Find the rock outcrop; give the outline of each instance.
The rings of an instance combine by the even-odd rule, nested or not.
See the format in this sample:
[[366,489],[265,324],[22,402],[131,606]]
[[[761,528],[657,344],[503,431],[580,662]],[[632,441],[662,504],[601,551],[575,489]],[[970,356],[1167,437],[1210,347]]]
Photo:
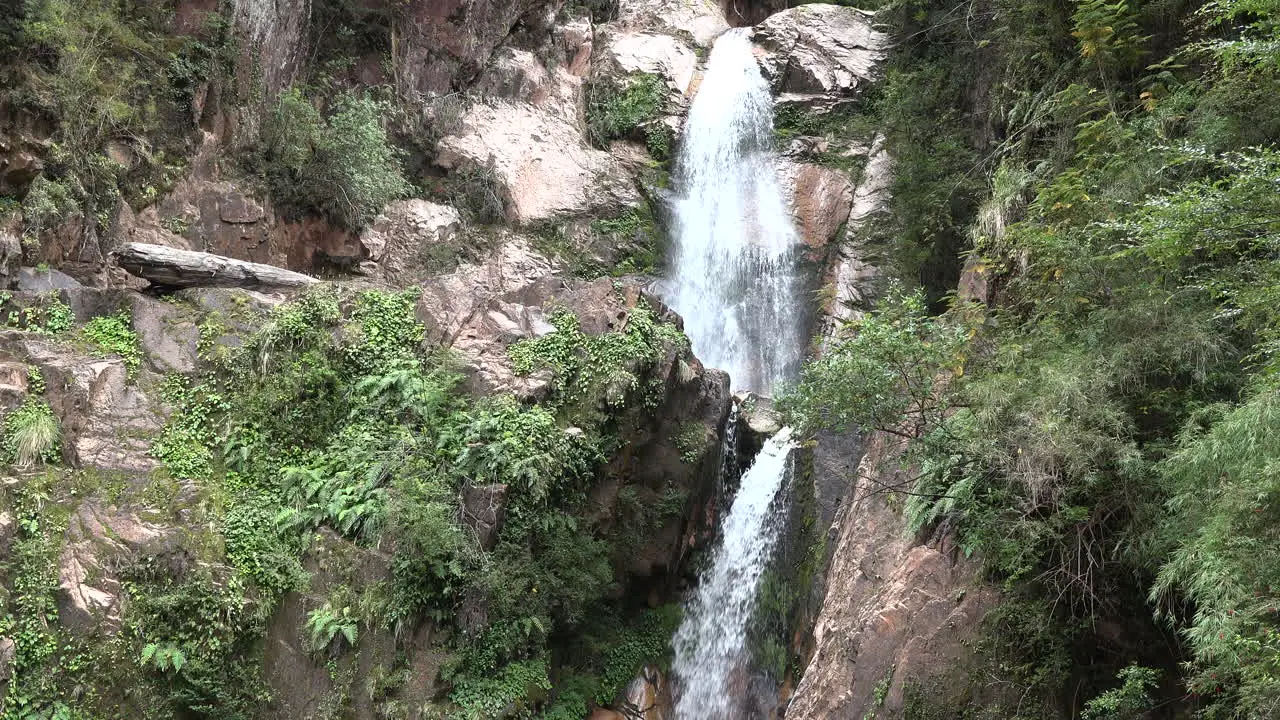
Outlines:
[[640,196],[624,166],[607,153],[589,147],[575,123],[527,104],[498,104],[482,103],[471,106],[461,119],[459,131],[440,141],[435,163],[445,169],[483,169],[491,172],[505,206],[506,218],[514,224],[527,224],[559,217],[590,216],[609,217],[640,203]]
[[806,4],[777,13],[756,27],[755,41],[763,50],[760,60],[763,71],[774,87],[779,105],[799,105],[811,112],[827,112],[851,100],[862,87],[875,80],[888,45],[887,37],[874,29],[871,14],[854,8],[828,4]]
[[910,474],[897,469],[898,439],[880,432],[872,437],[854,477],[844,478],[848,490],[832,530],[835,545],[825,584],[825,597],[813,631],[813,653],[786,711],[786,718],[804,720],[859,720],[866,717],[902,717],[910,693],[925,691],[933,704],[947,697],[959,698],[973,696],[973,646],[981,632],[981,621],[998,600],[998,594],[982,582],[978,562],[963,558],[945,534],[922,543],[907,535],[901,513],[890,501],[889,492],[909,481]]

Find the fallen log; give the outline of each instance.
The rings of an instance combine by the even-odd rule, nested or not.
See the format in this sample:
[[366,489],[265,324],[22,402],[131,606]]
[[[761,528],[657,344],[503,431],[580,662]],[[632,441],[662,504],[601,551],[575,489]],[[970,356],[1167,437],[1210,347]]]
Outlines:
[[184,250],[154,244],[127,243],[113,253],[117,263],[129,273],[149,281],[156,286],[176,289],[198,287],[231,287],[251,289],[269,287],[300,287],[320,282],[310,276],[269,265],[238,260],[209,253]]

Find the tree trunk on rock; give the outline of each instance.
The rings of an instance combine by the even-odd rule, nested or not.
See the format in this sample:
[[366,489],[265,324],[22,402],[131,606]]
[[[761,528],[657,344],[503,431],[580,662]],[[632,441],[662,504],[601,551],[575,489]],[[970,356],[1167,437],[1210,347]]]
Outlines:
[[315,278],[273,266],[237,260],[214,254],[176,249],[159,245],[139,243],[127,243],[115,252],[116,261],[127,272],[147,280],[156,286],[175,289],[197,287],[232,287],[252,289],[268,287],[302,287],[319,282]]

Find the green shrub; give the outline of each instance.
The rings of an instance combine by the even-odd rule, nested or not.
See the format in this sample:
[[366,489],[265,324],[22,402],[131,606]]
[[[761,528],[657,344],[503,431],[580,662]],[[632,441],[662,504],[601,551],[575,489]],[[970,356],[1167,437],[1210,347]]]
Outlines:
[[25,468],[39,462],[49,464],[58,462],[61,458],[60,446],[62,435],[60,422],[46,401],[29,398],[24,404],[5,417],[3,426],[5,454],[9,463]]
[[113,315],[96,317],[87,322],[82,330],[86,338],[95,345],[102,353],[119,355],[124,361],[130,375],[135,374],[140,366],[142,355],[137,334],[132,330],[132,319],[125,310]]
[[1088,701],[1081,715],[1084,720],[1141,720],[1147,711],[1152,709],[1155,701],[1150,697],[1150,691],[1157,686],[1160,673],[1150,668],[1132,665],[1118,672],[1117,677],[1122,683],[1121,687],[1110,690]]
[[[664,79],[660,75],[640,73],[625,78],[621,83],[607,82],[595,84],[590,87],[586,116],[588,134],[591,142],[599,147],[606,147],[611,140],[630,137],[641,127],[658,120],[664,108],[667,92]],[[664,143],[660,135],[654,134],[651,140],[646,136],[646,144],[653,144],[657,150],[669,150],[669,140]]]
[[386,106],[364,94],[347,93],[337,98],[331,115],[324,117],[298,88],[294,88],[282,94],[273,113],[264,124],[261,159],[268,187],[277,201],[301,210],[323,214],[350,228],[359,228],[369,223],[386,204],[409,194],[412,190],[402,173],[400,152],[390,145],[382,121]]

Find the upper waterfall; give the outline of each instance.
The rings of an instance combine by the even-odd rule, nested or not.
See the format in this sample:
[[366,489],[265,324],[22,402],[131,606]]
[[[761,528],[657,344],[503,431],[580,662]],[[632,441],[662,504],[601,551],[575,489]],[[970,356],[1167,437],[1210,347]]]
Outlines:
[[734,389],[770,394],[779,382],[796,375],[803,350],[803,324],[796,265],[797,236],[778,183],[772,152],[772,96],[754,57],[748,27],[727,31],[714,45],[705,74],[686,121],[675,169],[675,250],[672,274],[664,285],[666,299],[684,318],[695,353],[707,364],[729,372]]

